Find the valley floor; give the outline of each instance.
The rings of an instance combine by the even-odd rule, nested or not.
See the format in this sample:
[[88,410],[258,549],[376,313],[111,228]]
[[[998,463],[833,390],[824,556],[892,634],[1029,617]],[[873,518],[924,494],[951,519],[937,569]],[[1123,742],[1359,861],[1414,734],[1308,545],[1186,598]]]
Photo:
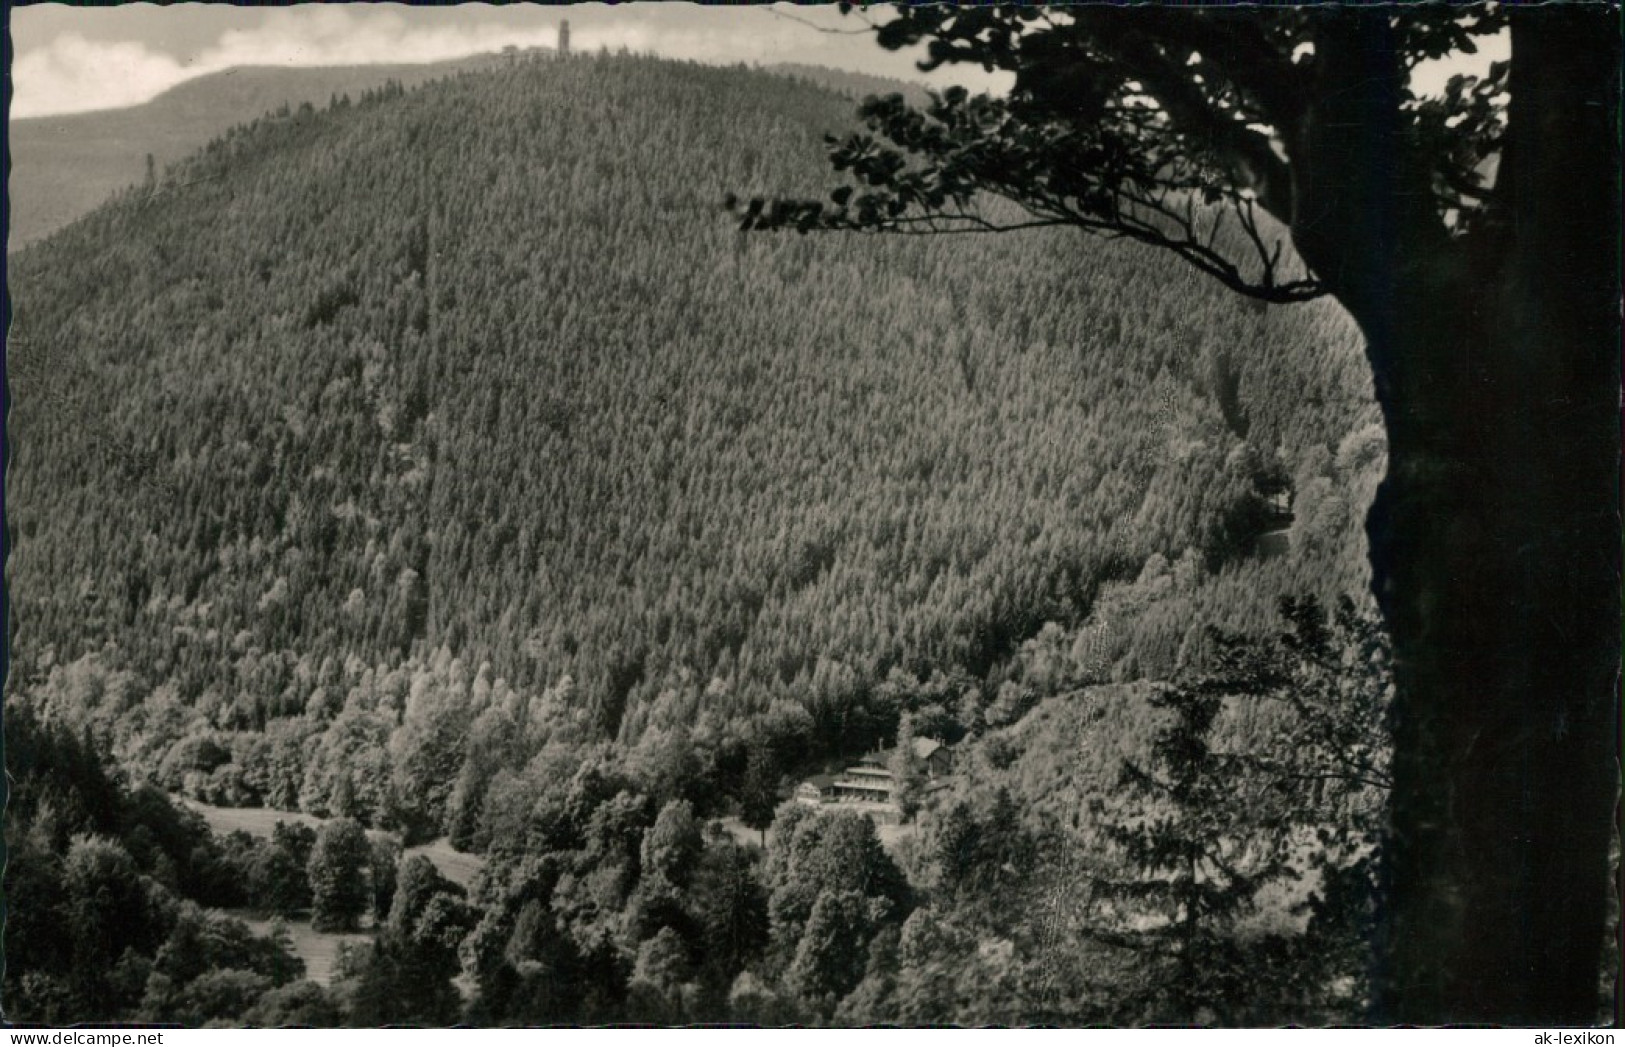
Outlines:
[[[342,933],[321,932],[314,930],[308,919],[284,920],[291,951],[304,963],[305,977],[325,987],[331,985],[340,950],[345,944],[370,942],[374,937],[370,930]],[[276,923],[251,909],[220,910],[244,923],[258,937],[271,937]]]
[[[331,985],[341,949],[347,944],[370,942],[374,936],[371,928],[352,932],[337,933],[316,931],[308,919],[284,920],[291,949],[305,965],[305,977],[325,987]],[[328,820],[305,813],[259,808],[215,806],[176,796],[176,801],[201,814],[213,833],[223,835],[240,830],[258,838],[269,839],[279,822],[301,823],[317,829]],[[457,851],[444,838],[403,849],[402,858],[423,855],[448,879],[468,890],[485,863],[484,857]],[[243,922],[258,936],[269,937],[274,931],[275,921],[251,910],[223,910]],[[453,980],[465,998],[471,994],[472,986],[459,976]],[[367,835],[376,838],[392,835],[371,829]]]

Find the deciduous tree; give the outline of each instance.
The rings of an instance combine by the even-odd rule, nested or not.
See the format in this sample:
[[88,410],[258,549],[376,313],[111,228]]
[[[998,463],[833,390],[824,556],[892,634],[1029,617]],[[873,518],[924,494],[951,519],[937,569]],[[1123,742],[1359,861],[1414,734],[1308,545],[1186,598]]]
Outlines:
[[342,818],[324,824],[318,832],[307,869],[312,896],[312,924],[315,929],[326,931],[352,930],[358,926],[361,918],[367,911],[372,897],[368,877],[372,851],[362,826],[353,819]]
[[698,860],[704,848],[700,826],[694,816],[692,805],[686,800],[670,800],[662,807],[653,825],[644,833],[641,848],[641,871],[644,876],[658,876],[677,887],[685,887],[694,875]]
[[869,900],[857,891],[826,890],[819,895],[812,908],[786,977],[786,983],[814,1009],[827,1014],[863,978],[869,943],[876,929]]
[[256,903],[270,912],[286,915],[302,911],[312,906],[312,896],[308,872],[309,861],[317,838],[317,832],[303,823],[278,821],[274,827],[271,841],[263,850],[253,870],[253,886]]

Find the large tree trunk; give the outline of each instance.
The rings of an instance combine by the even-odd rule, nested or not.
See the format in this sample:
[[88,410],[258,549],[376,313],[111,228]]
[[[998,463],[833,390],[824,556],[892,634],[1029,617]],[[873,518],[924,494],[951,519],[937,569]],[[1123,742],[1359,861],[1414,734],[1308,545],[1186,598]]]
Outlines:
[[1502,162],[1507,222],[1470,257],[1438,260],[1458,271],[1425,272],[1427,259],[1414,260],[1354,312],[1366,331],[1389,435],[1389,470],[1369,520],[1374,592],[1390,626],[1395,652],[1394,786],[1385,867],[1377,1019],[1421,1023],[1588,1024],[1598,1020],[1610,839],[1618,780],[1616,700],[1620,643],[1618,159],[1616,130],[1619,58],[1617,17],[1544,8],[1519,14],[1514,31],[1513,142]]

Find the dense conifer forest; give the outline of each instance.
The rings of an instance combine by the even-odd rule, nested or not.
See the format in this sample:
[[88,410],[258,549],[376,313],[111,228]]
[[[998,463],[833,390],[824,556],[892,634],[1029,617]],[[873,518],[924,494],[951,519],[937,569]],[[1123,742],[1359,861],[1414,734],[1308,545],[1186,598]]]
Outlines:
[[[726,194],[817,191],[824,134],[851,128],[852,99],[806,79],[622,55],[521,62],[259,117],[12,259],[7,493],[11,650],[6,723],[78,755],[46,798],[11,810],[11,837],[68,868],[146,892],[151,924],[127,942],[87,915],[82,950],[102,950],[117,986],[79,985],[71,968],[7,971],[6,1016],[327,1023],[1217,1021],[1335,1020],[1358,1004],[1358,925],[1376,777],[1343,776],[1308,799],[1281,789],[1289,760],[1334,759],[1378,734],[1382,643],[1359,606],[1328,612],[1366,584],[1362,517],[1385,457],[1353,326],[1330,305],[1253,310],[1146,251],[1056,234],[891,239],[742,236],[722,208]],[[775,805],[798,780],[904,735],[954,743],[964,772],[920,802],[913,833],[885,846],[865,818]],[[1109,884],[1162,884],[1151,910],[1193,906],[1123,803],[1158,811],[1155,782],[1222,796],[1270,796],[1221,823],[1169,807],[1180,846],[1248,856],[1204,925],[1170,946]],[[274,946],[232,945],[231,984],[189,988],[163,943],[183,933],[236,942],[207,907],[245,906],[377,929],[327,987],[300,978]],[[162,796],[271,808],[331,817],[319,839],[161,841],[198,826]],[[368,850],[364,828],[484,853],[487,871],[467,893],[421,861]],[[1237,1004],[1221,974],[1275,963],[1282,998]],[[1183,763],[1181,738],[1210,738],[1238,759]],[[1167,989],[1198,960],[1216,974],[1200,991]],[[1045,918],[1056,892],[1099,903]],[[768,847],[710,822],[743,815]],[[1312,869],[1301,842],[1336,835]]]

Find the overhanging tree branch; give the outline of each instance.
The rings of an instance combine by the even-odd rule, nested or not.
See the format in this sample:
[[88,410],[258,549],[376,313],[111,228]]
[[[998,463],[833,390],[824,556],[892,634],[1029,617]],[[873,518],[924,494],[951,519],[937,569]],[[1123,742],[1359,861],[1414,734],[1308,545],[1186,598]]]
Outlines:
[[[1257,194],[1215,175],[1206,161],[1188,159],[1162,112],[1146,107],[1125,85],[1117,104],[1089,124],[1049,123],[1034,127],[1024,121],[1011,103],[949,89],[923,113],[908,107],[899,96],[867,100],[861,110],[872,132],[831,141],[834,167],[851,173],[864,190],[850,185],[836,189],[827,200],[729,200],[746,230],[791,229],[800,232],[838,230],[911,234],[1000,231],[1064,224],[1108,239],[1125,239],[1172,251],[1238,294],[1276,304],[1306,301],[1326,292],[1317,279],[1286,274],[1282,266],[1284,233],[1270,244],[1256,219]],[[1006,221],[978,207],[993,197],[1016,205],[1023,217]],[[1236,232],[1224,235],[1224,216],[1234,212]]]
[[1150,95],[1154,97],[1179,131],[1223,163],[1235,187],[1254,191],[1263,207],[1284,224],[1291,221],[1291,177],[1286,163],[1274,153],[1268,136],[1250,127],[1242,114],[1221,109],[1191,80],[1185,66],[1177,65],[1144,40],[1125,42],[1121,56]]

